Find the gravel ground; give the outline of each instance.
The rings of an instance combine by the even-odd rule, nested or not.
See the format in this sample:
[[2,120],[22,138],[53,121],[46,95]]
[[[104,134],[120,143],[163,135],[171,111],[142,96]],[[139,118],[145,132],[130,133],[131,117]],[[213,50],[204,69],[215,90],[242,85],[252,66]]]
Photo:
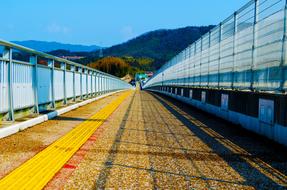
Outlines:
[[[166,97],[156,95],[141,91],[135,91],[133,95],[126,99],[120,106],[67,163],[50,182],[44,189],[187,189],[287,189],[287,152],[285,148],[235,126]],[[66,114],[56,119],[39,125],[13,136],[0,140],[0,177],[5,175],[10,171],[31,157],[89,117],[102,107],[108,104],[117,95],[114,95]]]
[[[286,149],[237,127],[168,98],[164,98],[144,92],[136,91],[134,95],[127,99],[100,128],[95,134],[92,143],[89,142],[80,149],[81,157],[79,162],[76,154],[71,163],[74,167],[69,169],[65,168],[60,171],[61,175],[54,178],[51,182],[58,181],[57,189],[287,189],[287,160]],[[47,186],[46,189],[55,189],[57,186]]]
[[60,116],[54,119],[35,126],[31,128],[6,138],[0,140],[0,179],[9,173],[23,163],[45,148],[77,126],[81,122],[90,117],[107,104],[119,95],[116,94],[97,101]]

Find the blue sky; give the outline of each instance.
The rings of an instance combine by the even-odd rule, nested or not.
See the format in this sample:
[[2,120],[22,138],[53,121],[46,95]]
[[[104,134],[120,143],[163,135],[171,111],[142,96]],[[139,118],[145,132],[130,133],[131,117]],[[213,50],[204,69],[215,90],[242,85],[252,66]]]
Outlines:
[[194,26],[216,24],[223,20],[250,0],[44,0],[4,0],[1,4],[1,14],[0,39],[9,40],[29,40],[58,41],[58,42],[79,44],[109,46],[121,43],[127,40],[149,31],[159,29],[171,29],[188,26]]

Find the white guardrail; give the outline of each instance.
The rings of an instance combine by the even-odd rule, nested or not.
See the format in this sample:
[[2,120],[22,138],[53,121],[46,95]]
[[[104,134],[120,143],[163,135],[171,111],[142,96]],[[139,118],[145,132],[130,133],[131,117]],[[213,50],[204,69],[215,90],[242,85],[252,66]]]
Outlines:
[[[115,91],[127,89],[131,88],[131,85],[112,75],[87,67],[83,65],[28,48],[5,41],[0,40],[0,46],[2,49],[2,59],[0,56],[0,114],[3,119],[14,121],[15,118],[14,113],[19,110],[23,110],[32,108],[34,113],[38,113],[48,108],[56,108],[57,103],[67,104],[70,101],[75,101],[93,97]],[[21,52],[22,54],[21,61],[17,56]]]

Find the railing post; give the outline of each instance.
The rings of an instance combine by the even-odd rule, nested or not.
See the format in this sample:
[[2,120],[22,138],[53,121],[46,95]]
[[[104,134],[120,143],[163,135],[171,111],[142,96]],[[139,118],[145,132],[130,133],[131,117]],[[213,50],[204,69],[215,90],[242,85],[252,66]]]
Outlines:
[[102,81],[102,76],[103,75],[99,74],[99,84],[98,82],[99,86],[99,89],[98,87],[99,93],[100,94],[102,94],[102,83],[101,79]]
[[209,31],[209,43],[208,58],[208,66],[207,70],[208,68],[207,77],[207,87],[209,87],[210,81],[210,55],[211,41],[211,31]]
[[236,41],[237,37],[236,39],[237,29],[237,15],[238,15],[236,11],[234,14],[234,25],[233,40],[233,59],[232,74],[232,78],[231,89],[234,89],[234,85],[235,75],[234,71],[235,72],[236,54]]
[[[193,85],[192,85],[194,88],[195,84],[195,61],[194,59],[193,68]],[[197,43],[195,41],[194,46],[194,58],[196,55]]]
[[201,45],[200,52],[200,69],[199,80],[200,78],[199,83],[199,87],[202,87],[202,74],[201,76],[202,72],[202,53],[203,47],[202,49],[203,43],[203,39],[201,36],[200,41],[201,41],[200,44],[201,44],[200,47]]
[[30,58],[30,62],[33,66],[33,83],[34,99],[34,112],[38,114],[39,114],[38,96],[38,71],[37,60],[37,56],[35,55],[31,55]]
[[86,79],[86,98],[90,97],[89,96],[89,87],[88,82],[89,74],[89,70],[87,69],[85,69]]
[[254,69],[256,61],[255,58],[256,60],[255,48],[257,40],[257,34],[256,36],[257,27],[256,29],[257,24],[259,17],[258,19],[259,7],[259,0],[254,0],[254,15],[253,32],[253,38],[252,53],[252,57],[251,70],[250,68],[251,73],[250,73],[251,75],[250,80],[251,78],[250,90],[253,91],[254,89]]
[[98,72],[96,72],[95,79],[95,93],[97,97],[98,95]]
[[48,60],[48,66],[50,67],[51,71],[51,86],[52,102],[52,108],[56,108],[55,99],[55,90],[54,75],[55,68],[54,65],[54,60]]
[[102,94],[106,93],[104,91],[104,76],[102,74],[101,79],[101,86],[102,90],[101,88]]
[[71,70],[73,73],[73,100],[75,103],[76,99],[76,87],[75,83],[76,79],[75,81],[75,74],[76,76],[75,72],[76,68],[75,70],[75,66],[71,65]]
[[222,33],[222,23],[220,23],[219,28],[219,52],[218,67],[218,89],[220,89],[220,71],[221,57],[221,47]]
[[104,92],[107,93],[107,77],[105,75],[104,80]]
[[77,68],[79,69],[80,75],[80,97],[82,101],[83,99],[83,87],[82,82],[83,78],[82,80],[83,75],[83,71],[81,67]]
[[9,108],[8,119],[11,121],[15,121],[14,112],[14,106],[13,89],[13,76],[12,63],[13,65],[12,59],[12,55],[13,53],[12,48],[5,47],[5,48],[3,52],[3,58],[8,60],[8,94]]
[[91,70],[91,95],[93,98],[94,94],[94,87],[93,89],[94,84],[93,80],[94,74],[93,70],[92,72]]
[[67,94],[66,90],[67,92],[66,87],[67,87],[66,84],[66,63],[61,63],[61,68],[63,71],[63,75],[64,81],[63,79],[64,83],[63,81],[64,85],[63,83],[64,93],[64,104],[67,104]]
[[284,14],[284,18],[283,25],[284,23],[283,30],[282,45],[281,60],[279,68],[280,70],[280,84],[279,91],[284,92],[285,92],[285,79],[286,81],[285,73],[285,69],[286,53],[286,42],[287,22],[287,0],[285,0]]

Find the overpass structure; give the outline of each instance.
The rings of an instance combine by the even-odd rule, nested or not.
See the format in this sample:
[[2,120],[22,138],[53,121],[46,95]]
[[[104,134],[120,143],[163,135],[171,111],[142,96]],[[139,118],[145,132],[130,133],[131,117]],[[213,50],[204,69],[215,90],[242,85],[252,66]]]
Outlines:
[[0,59],[0,189],[7,190],[32,189],[176,189],[274,189],[285,190],[287,186],[287,139],[286,52],[287,0],[252,0],[212,30],[167,63],[144,86],[142,91],[138,85],[136,89],[116,77],[76,63],[1,40],[0,50],[3,55]]
[[168,62],[157,72],[153,78],[148,81],[144,87],[145,89],[160,92],[174,97],[232,122],[281,143],[287,145],[287,108],[286,104],[287,76],[286,68],[287,64],[286,33],[287,22],[286,17],[287,13],[286,0],[252,0],[195,42],[189,46]]

